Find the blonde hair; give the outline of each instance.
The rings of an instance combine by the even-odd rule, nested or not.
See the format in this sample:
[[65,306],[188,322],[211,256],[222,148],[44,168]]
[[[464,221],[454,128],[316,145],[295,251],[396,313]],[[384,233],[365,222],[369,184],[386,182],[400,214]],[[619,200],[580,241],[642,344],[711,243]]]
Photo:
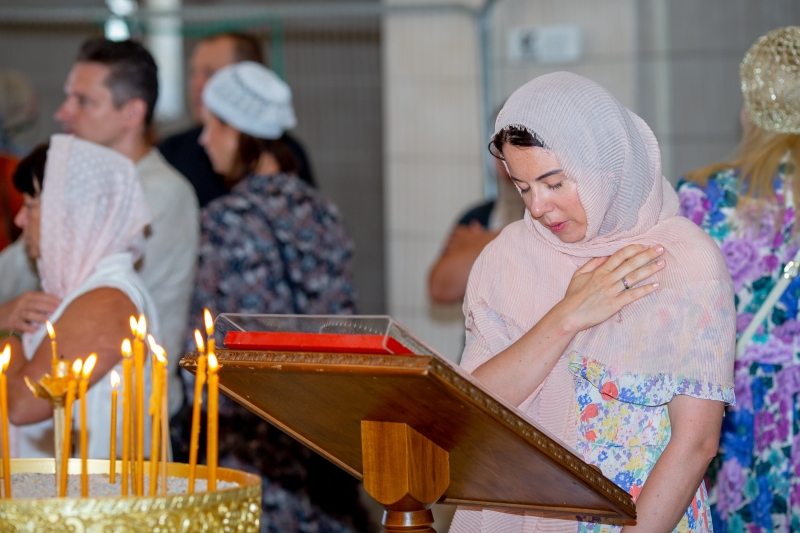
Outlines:
[[[721,170],[737,167],[740,171],[740,191],[737,209],[756,207],[759,213],[763,212],[764,208],[773,207],[776,200],[774,189],[774,178],[782,162],[787,158],[787,173],[785,177],[787,184],[791,182],[793,196],[796,200],[800,199],[800,175],[798,175],[797,166],[800,161],[800,135],[770,132],[749,123],[745,128],[744,136],[737,155],[731,162],[718,163],[688,172],[686,178],[702,186],[706,185],[709,177]],[[800,216],[800,209],[796,209],[796,216]],[[799,224],[795,224],[795,232],[799,229]],[[784,206],[778,206],[782,213]]]

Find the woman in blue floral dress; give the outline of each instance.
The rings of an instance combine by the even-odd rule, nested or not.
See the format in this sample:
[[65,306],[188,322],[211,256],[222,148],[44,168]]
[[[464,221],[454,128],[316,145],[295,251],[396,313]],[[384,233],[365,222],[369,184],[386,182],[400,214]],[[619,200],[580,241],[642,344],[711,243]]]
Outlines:
[[[764,53],[771,59],[782,56],[780,50],[795,47],[794,76],[786,75],[785,92],[800,91],[796,54],[800,51],[800,27],[772,31],[752,47],[742,66],[745,107],[742,115],[745,134],[740,153],[735,161],[690,173],[678,186],[682,214],[702,227],[720,246],[736,290],[737,332],[741,336],[779,279],[786,264],[794,258],[799,246],[794,198],[799,197],[800,178],[797,173],[800,152],[800,107],[785,106],[782,93],[769,93],[757,78],[770,76],[770,61],[753,59]],[[800,531],[800,340],[800,314],[798,308],[800,276],[790,284],[737,359],[735,370],[736,405],[729,407],[723,423],[719,454],[708,471],[714,528],[717,533]],[[784,111],[779,122],[775,110]],[[749,67],[758,62],[759,72]],[[779,66],[772,71],[787,71]]]

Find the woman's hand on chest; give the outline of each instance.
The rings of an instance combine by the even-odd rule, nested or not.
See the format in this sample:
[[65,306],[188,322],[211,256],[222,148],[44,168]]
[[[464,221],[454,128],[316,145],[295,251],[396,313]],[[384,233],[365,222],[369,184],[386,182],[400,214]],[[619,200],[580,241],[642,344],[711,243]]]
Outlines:
[[664,249],[661,245],[651,247],[636,244],[624,247],[609,257],[596,258],[589,261],[575,272],[567,289],[565,296],[557,305],[567,322],[562,326],[567,330],[577,332],[590,328],[605,321],[620,311],[624,306],[648,295],[657,290],[659,284],[654,282],[636,286],[664,268],[665,262],[663,257]]

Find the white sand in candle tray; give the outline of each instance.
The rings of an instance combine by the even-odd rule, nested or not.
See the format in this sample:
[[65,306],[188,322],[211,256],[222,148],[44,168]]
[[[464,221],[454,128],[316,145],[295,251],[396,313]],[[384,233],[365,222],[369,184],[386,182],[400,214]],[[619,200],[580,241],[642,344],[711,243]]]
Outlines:
[[[54,474],[26,473],[12,474],[12,498],[17,499],[33,499],[52,498],[56,497]],[[116,483],[112,485],[109,481],[109,476],[105,474],[89,474],[89,497],[121,497],[121,476],[117,475]],[[188,489],[188,478],[180,477],[168,477],[167,484],[168,494],[185,494]],[[81,491],[81,480],[80,475],[70,475],[68,481],[68,497],[80,497]],[[195,494],[206,492],[207,486],[207,479],[195,479]],[[221,481],[217,480],[217,490],[222,490],[240,487],[237,483]],[[144,476],[145,495],[149,495],[149,475]]]

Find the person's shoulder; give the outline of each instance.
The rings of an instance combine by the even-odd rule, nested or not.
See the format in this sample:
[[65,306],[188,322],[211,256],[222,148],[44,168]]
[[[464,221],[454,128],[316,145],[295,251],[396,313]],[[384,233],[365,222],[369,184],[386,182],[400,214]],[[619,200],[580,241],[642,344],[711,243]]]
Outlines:
[[280,173],[270,176],[262,176],[264,191],[273,194],[280,195],[285,198],[287,207],[293,209],[302,206],[311,207],[316,213],[326,214],[338,219],[342,216],[337,205],[324,193],[301,179],[298,175],[291,173]]
[[[479,301],[487,302],[491,301],[495,305],[503,307],[502,302],[514,291],[509,291],[509,283],[515,283],[518,278],[517,273],[530,273],[530,266],[535,265],[536,258],[531,257],[530,252],[532,248],[530,231],[523,219],[509,224],[489,243],[484,247],[472,267],[468,280],[464,303],[466,310]],[[521,290],[528,290],[533,286],[526,286]]]
[[182,151],[187,146],[191,146],[193,147],[198,144],[198,140],[202,130],[202,126],[196,126],[184,131],[172,135],[162,140],[158,144],[158,148],[167,158],[170,153]]
[[739,180],[739,169],[735,167],[726,167],[718,168],[703,176],[705,183],[702,184],[694,180],[698,177],[691,178],[687,175],[680,178],[676,186],[676,190],[692,189],[696,189],[704,191],[710,187],[723,186],[728,187],[737,185]]
[[524,218],[523,218],[507,225],[501,230],[499,234],[489,245],[505,250],[512,246],[512,244],[518,243],[530,237],[529,232],[530,231]]
[[495,238],[483,248],[472,270],[488,268],[495,272],[509,267],[519,261],[530,236],[525,220],[521,219],[505,226]]
[[144,187],[153,190],[156,194],[169,197],[173,200],[183,199],[196,205],[197,201],[194,189],[186,177],[173,167],[157,149],[153,148],[149,154],[137,165],[137,171]]
[[[214,199],[205,205],[200,211],[200,218],[203,233],[209,235],[217,235],[213,238],[221,239],[223,235],[237,234],[246,230],[256,230],[255,225],[260,225],[258,221],[265,218],[269,209],[268,193],[252,174],[240,182],[225,194]],[[243,222],[245,218],[249,218],[247,224]]]
[[154,147],[146,157],[146,161],[142,159],[140,169],[142,179],[156,179],[170,184],[175,187],[185,187],[191,190],[191,186],[187,179],[173,166],[167,160],[161,152]]
[[713,273],[720,269],[728,271],[719,246],[705,230],[692,221],[682,216],[673,216],[661,223],[660,233],[669,238],[669,242],[663,242],[664,246],[672,252],[689,257],[702,258],[707,259],[690,267],[694,269],[700,269],[704,263],[713,267],[710,272]]
[[725,221],[729,213],[730,209],[734,209],[738,203],[740,182],[738,168],[721,168],[712,172],[702,184],[683,178],[679,182],[676,187],[680,205],[680,214],[706,230]]
[[488,228],[492,210],[493,210],[495,203],[494,199],[471,207],[467,211],[462,214],[457,223],[457,225],[469,225],[474,221],[478,222],[483,228]]

